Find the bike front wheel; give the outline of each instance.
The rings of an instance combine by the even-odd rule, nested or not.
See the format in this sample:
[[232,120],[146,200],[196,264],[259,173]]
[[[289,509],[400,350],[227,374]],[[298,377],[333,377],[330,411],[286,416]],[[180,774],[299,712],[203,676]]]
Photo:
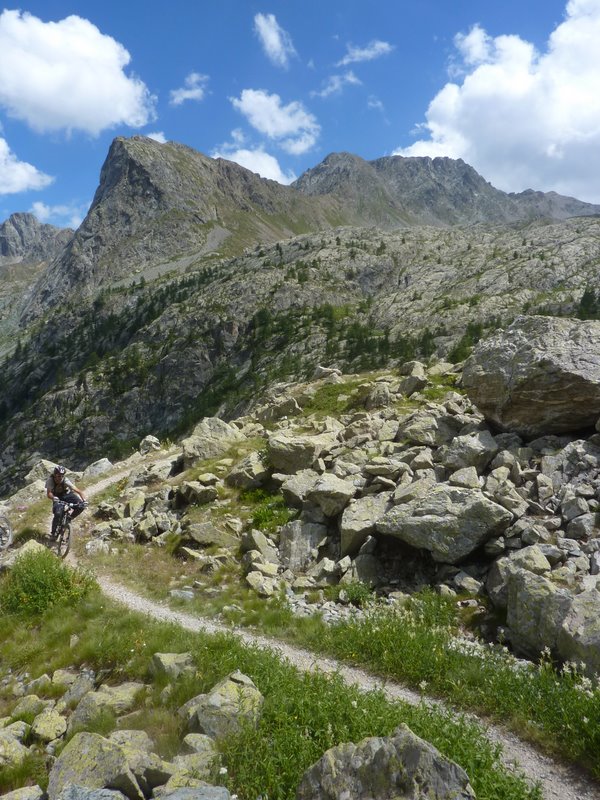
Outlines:
[[12,543],[13,539],[13,534],[11,525],[9,520],[5,517],[0,517],[0,550],[4,550],[8,548]]
[[57,555],[61,558],[65,558],[70,550],[71,538],[71,527],[69,522],[66,522],[59,532],[56,544],[57,550]]

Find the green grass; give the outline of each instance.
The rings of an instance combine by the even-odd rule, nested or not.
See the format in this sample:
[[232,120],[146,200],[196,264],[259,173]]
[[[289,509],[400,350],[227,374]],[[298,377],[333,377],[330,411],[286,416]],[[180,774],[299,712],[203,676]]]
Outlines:
[[459,629],[455,608],[452,603],[427,591],[419,597],[413,597],[402,609],[376,608],[360,620],[346,622],[333,627],[313,628],[311,640],[303,643],[353,664],[364,666],[385,677],[398,680],[451,701],[455,706],[480,712],[508,726],[529,740],[542,744],[546,749],[583,765],[599,778],[600,772],[597,756],[600,745],[600,688],[571,667],[558,672],[547,657],[538,665],[516,660],[504,648],[489,646],[457,636]]
[[[139,679],[150,682],[149,663],[153,652],[192,651],[197,673],[176,683],[169,697],[159,708],[160,684],[154,688],[154,706],[139,710],[136,724],[157,731],[168,712],[175,720],[177,708],[186,700],[209,689],[235,668],[250,676],[266,699],[258,729],[246,728],[221,743],[228,787],[243,800],[255,800],[259,791],[270,800],[292,800],[303,772],[333,745],[374,735],[388,735],[402,722],[435,745],[440,751],[466,768],[479,800],[540,800],[539,790],[529,788],[519,777],[508,773],[499,762],[498,748],[486,741],[482,728],[470,720],[439,710],[387,701],[381,692],[362,693],[344,684],[339,676],[328,677],[318,672],[303,674],[263,649],[243,646],[237,638],[227,635],[213,636],[195,635],[174,626],[156,623],[141,615],[128,613],[92,592],[74,610],[68,606],[39,616],[35,625],[24,625],[16,615],[7,615],[0,631],[0,659],[6,667],[21,668],[27,662],[31,673],[72,665],[111,670],[111,681]],[[171,724],[158,750],[166,757],[172,756],[181,732]],[[7,791],[17,785],[14,774],[0,768],[0,790]],[[74,648],[68,646],[73,633],[80,637]],[[17,782],[23,786],[27,777],[22,774]],[[35,780],[43,783],[43,775]]]
[[92,578],[82,570],[74,570],[59,561],[50,551],[44,550],[28,553],[19,557],[0,587],[0,611],[4,614],[16,614],[22,616],[37,616],[53,606],[65,604],[74,605],[79,602],[92,587]]

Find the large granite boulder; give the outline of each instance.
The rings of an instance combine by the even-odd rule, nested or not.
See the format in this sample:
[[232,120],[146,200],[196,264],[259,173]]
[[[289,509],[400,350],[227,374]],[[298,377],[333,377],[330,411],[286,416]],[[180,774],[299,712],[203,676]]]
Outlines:
[[196,425],[191,436],[182,441],[184,470],[203,460],[221,456],[227,451],[229,447],[244,440],[244,435],[235,427],[217,418],[205,418]]
[[370,535],[375,532],[377,522],[391,506],[391,492],[382,492],[374,495],[367,495],[356,500],[344,510],[340,522],[341,556],[350,555],[355,555]]
[[583,663],[590,674],[600,674],[600,592],[594,588],[576,595],[573,599],[568,613],[562,623],[558,636],[558,651],[562,659],[579,663]]
[[81,732],[73,737],[61,753],[50,772],[47,792],[49,800],[59,800],[63,790],[70,784],[80,785],[90,789],[100,789],[104,788],[118,790],[131,800],[144,800],[144,796],[134,775],[130,769],[124,751],[118,744],[111,742],[95,733]]
[[428,494],[392,508],[377,521],[376,529],[380,533],[396,537],[415,548],[429,550],[436,561],[451,564],[458,563],[492,537],[501,535],[512,521],[512,514],[501,506],[485,497],[481,491],[440,484],[433,487]]
[[569,432],[593,426],[600,416],[600,322],[537,316],[520,316],[507,329],[479,343],[464,365],[463,385],[471,399],[488,420],[504,431],[513,431],[530,438],[545,434]]
[[287,474],[294,474],[301,470],[309,469],[322,452],[332,446],[338,433],[334,431],[314,435],[294,434],[288,431],[280,431],[275,433],[269,438],[267,448],[269,459],[275,470]]
[[222,680],[208,694],[202,694],[190,700],[179,709],[180,716],[185,720],[188,731],[202,733],[214,738],[219,738],[238,730],[243,720],[257,724],[261,714],[264,698],[251,679],[239,671],[235,671]]
[[475,796],[466,773],[458,765],[444,757],[432,745],[413,734],[408,727],[402,725],[389,737],[369,737],[357,744],[350,743],[339,745],[328,750],[320,760],[306,771],[297,790],[296,800],[400,800],[474,800]]

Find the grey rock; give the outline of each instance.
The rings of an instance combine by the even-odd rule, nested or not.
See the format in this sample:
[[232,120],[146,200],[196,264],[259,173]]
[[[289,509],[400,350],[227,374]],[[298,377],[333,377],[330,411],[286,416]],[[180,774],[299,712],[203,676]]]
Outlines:
[[504,508],[486,498],[480,491],[439,485],[432,488],[428,494],[404,504],[395,506],[377,522],[377,531],[397,538],[414,547],[429,550],[435,560],[448,563],[458,563],[490,538],[500,535],[509,525],[512,516]]
[[304,570],[314,559],[313,552],[327,535],[326,527],[317,523],[305,523],[299,520],[294,520],[284,525],[281,529],[280,535],[279,552],[281,564],[295,572]]
[[503,430],[511,430],[528,437],[573,431],[594,425],[600,416],[600,322],[537,316],[518,316],[508,329],[480,342],[465,363],[463,374],[463,384],[470,398],[488,419]]
[[426,786],[427,796],[433,800],[474,800],[475,796],[469,782],[468,776],[458,765],[442,756],[433,746],[416,736],[404,724],[389,737],[375,737],[364,739],[358,744],[347,743],[332,748],[317,762],[304,773],[296,794],[296,800],[389,800],[401,798],[408,800],[424,800]]
[[340,520],[340,547],[342,556],[347,554],[354,555],[365,541],[375,530],[377,521],[391,508],[391,496],[389,492],[383,492],[375,495],[369,495],[355,500],[349,505],[345,509]]
[[118,790],[131,800],[144,800],[144,796],[134,775],[129,768],[124,751],[120,746],[94,733],[82,732],[75,735],[66,746],[50,771],[48,787],[48,800],[58,800],[69,784],[81,785],[91,789],[101,789],[106,788]]
[[356,492],[356,488],[352,482],[338,478],[332,474],[327,474],[320,477],[306,495],[306,500],[319,506],[327,517],[332,517],[342,512]]

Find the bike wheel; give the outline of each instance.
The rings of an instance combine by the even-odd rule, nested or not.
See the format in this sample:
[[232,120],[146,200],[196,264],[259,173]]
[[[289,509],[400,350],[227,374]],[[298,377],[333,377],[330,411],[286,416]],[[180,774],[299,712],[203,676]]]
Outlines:
[[56,544],[57,550],[57,555],[61,558],[65,558],[70,550],[71,536],[71,530],[70,523],[66,522],[60,529]]
[[12,544],[13,538],[13,534],[11,525],[9,520],[5,517],[0,517],[0,550],[6,549]]

